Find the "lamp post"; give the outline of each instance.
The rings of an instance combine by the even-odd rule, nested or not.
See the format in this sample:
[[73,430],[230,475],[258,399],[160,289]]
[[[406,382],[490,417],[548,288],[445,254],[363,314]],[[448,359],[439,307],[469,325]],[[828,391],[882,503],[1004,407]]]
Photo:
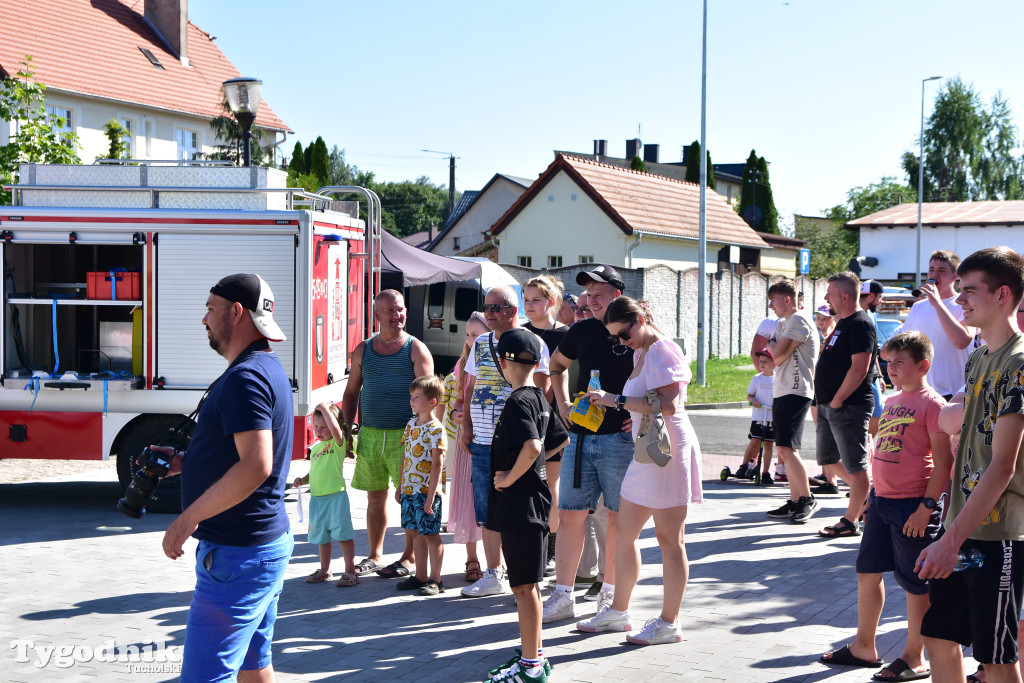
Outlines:
[[707,96],[706,88],[707,72],[707,0],[703,0],[702,29],[701,108],[701,136],[699,213],[698,232],[698,294],[696,386],[706,386],[705,370],[706,366],[706,348],[705,327],[707,313],[705,300],[706,294],[706,196],[707,174],[706,110]]
[[918,174],[918,216],[917,220],[915,282],[915,287],[920,290],[921,282],[921,263],[922,229],[923,189],[924,162],[923,158],[924,138],[924,129],[925,83],[942,78],[941,76],[934,76],[922,80],[921,99],[921,124],[919,141],[920,145],[919,165]]
[[260,102],[262,81],[258,79],[249,77],[240,77],[224,81],[222,85],[230,109],[243,130],[243,165],[247,167],[251,166],[251,130],[256,117],[256,113]]

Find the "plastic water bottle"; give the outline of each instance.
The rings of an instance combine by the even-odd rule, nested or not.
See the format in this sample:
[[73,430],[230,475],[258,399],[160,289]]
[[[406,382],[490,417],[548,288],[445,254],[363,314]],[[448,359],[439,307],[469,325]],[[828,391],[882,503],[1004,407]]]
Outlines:
[[[595,369],[591,371],[591,375],[587,390],[601,390],[600,378],[600,371]],[[586,397],[580,399],[578,409],[578,411],[581,415],[586,414],[590,406],[590,399]]]
[[953,571],[958,572],[970,569],[983,567],[984,561],[984,557],[981,551],[976,548],[972,548],[966,551],[962,551],[958,553],[957,561],[954,567]]

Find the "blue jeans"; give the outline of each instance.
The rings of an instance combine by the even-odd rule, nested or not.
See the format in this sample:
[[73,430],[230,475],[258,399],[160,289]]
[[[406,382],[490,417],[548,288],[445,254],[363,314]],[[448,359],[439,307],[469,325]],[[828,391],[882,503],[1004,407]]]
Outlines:
[[239,670],[259,670],[271,664],[271,646],[279,596],[283,587],[283,578],[293,547],[293,535],[288,531],[274,541],[263,545],[247,547],[219,545],[200,540],[196,553],[196,585],[187,620],[181,678],[182,682],[234,680]]
[[[596,510],[599,498],[603,493],[605,507],[613,512],[618,512],[622,480],[633,458],[634,443],[630,432],[619,432],[614,434],[596,435],[584,435],[570,434],[570,442],[563,455],[559,486],[559,509],[569,511]],[[576,456],[577,442],[582,438],[582,455],[579,475],[580,487],[573,487],[576,476]]]
[[471,455],[471,473],[475,518],[478,525],[482,527],[486,523],[489,492],[493,484],[493,479],[491,475],[491,464],[490,445],[483,445],[472,442],[469,447]]

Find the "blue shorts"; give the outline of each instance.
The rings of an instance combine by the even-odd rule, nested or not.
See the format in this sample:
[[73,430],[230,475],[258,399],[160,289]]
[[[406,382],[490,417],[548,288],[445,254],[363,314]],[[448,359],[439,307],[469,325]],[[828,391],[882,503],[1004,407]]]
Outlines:
[[475,518],[478,526],[483,527],[487,519],[488,496],[493,484],[493,478],[491,474],[491,462],[490,445],[483,445],[472,442],[469,447],[471,458],[471,473]]
[[318,544],[330,544],[332,540],[347,541],[354,539],[354,530],[351,518],[350,505],[347,491],[342,491],[321,496],[312,496],[309,505],[309,529],[307,539],[309,543]]
[[184,682],[234,680],[239,670],[259,670],[271,664],[271,647],[279,597],[283,587],[283,578],[293,547],[293,538],[290,530],[269,544],[247,547],[219,545],[200,540],[196,552],[196,584],[187,620],[182,668],[180,680]]
[[401,525],[403,529],[418,531],[421,536],[436,535],[440,533],[441,521],[441,494],[435,494],[432,509],[432,514],[427,514],[424,509],[426,501],[426,494],[422,493],[411,494],[401,494]]
[[[569,444],[563,453],[562,468],[559,483],[559,509],[569,511],[589,510],[596,511],[599,497],[603,494],[605,507],[612,512],[618,512],[622,480],[633,458],[634,443],[630,432],[618,432],[613,434],[597,435],[578,435],[571,432]],[[577,477],[576,466],[577,441],[582,439],[579,487],[574,486]]]
[[868,508],[865,514],[864,530],[855,566],[857,573],[878,574],[892,571],[898,584],[908,593],[914,595],[924,595],[928,593],[928,582],[919,578],[914,570],[916,561],[922,550],[935,541],[940,527],[941,506],[932,511],[923,537],[909,537],[904,534],[903,527],[909,518],[920,506],[921,498],[896,499],[878,497],[872,489],[869,498]]

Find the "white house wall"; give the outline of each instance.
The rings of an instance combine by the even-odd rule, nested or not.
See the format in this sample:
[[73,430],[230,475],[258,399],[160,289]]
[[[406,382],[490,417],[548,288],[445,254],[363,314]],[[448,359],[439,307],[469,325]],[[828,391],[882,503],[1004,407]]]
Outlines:
[[[527,189],[504,178],[500,177],[488,187],[486,192],[478,197],[448,233],[431,252],[445,256],[453,256],[484,241],[484,235]],[[456,248],[456,238],[459,244]]]
[[548,265],[548,256],[561,256],[563,265],[578,263],[581,256],[592,256],[597,263],[623,264],[625,256],[625,240],[629,239],[607,215],[564,171],[559,171],[541,191],[506,227],[498,236],[498,262],[517,264],[520,256],[532,257],[532,267],[543,268]]
[[[660,238],[645,234],[640,244],[633,252],[632,268],[644,268],[661,265],[666,265],[677,270],[698,267],[698,241]],[[722,245],[708,241],[706,252],[706,269],[708,273],[717,272],[717,255]],[[624,236],[626,249],[635,242],[635,237]],[[617,263],[629,266],[629,260],[623,254],[623,260]]]
[[[993,246],[1008,246],[1018,251],[1024,250],[1024,228],[1020,226],[964,226],[956,227],[946,226],[934,227],[924,226],[922,232],[921,261],[922,273],[926,273],[930,255],[933,251],[943,249],[955,251],[962,259],[977,250]],[[878,267],[862,268],[862,277],[884,280],[898,280],[901,274],[912,276],[915,269],[916,226],[888,228],[861,228],[860,233],[860,255],[878,258]]]

